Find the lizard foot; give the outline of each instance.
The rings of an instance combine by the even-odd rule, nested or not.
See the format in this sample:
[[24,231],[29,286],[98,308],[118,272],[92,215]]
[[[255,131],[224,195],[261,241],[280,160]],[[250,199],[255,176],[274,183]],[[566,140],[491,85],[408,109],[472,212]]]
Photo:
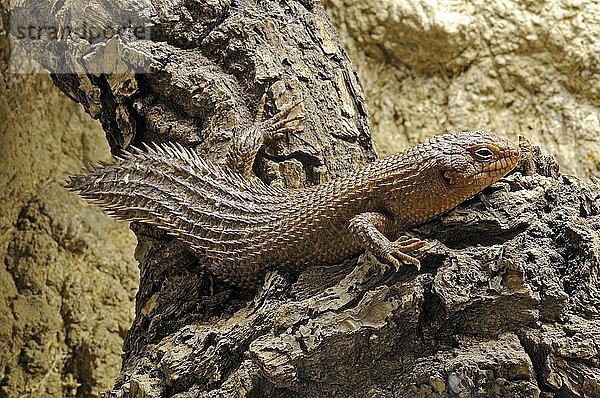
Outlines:
[[261,98],[258,107],[255,123],[256,126],[260,126],[260,130],[264,132],[263,137],[263,144],[266,144],[271,141],[285,137],[285,134],[291,132],[299,131],[298,125],[300,121],[304,119],[304,115],[297,115],[291,116],[291,113],[303,102],[299,100],[284,105],[280,111],[270,118],[264,121],[263,120],[264,108],[266,100],[266,92]]
[[412,264],[420,271],[420,262],[421,261],[405,253],[411,251],[416,250],[425,246],[426,242],[417,238],[413,238],[403,235],[393,242],[391,242],[383,248],[382,253],[378,253],[381,258],[390,264],[398,271],[401,265],[399,260],[405,263]]
[[291,116],[291,114],[301,103],[301,101],[295,101],[283,106],[279,112],[267,120],[263,120],[265,103],[267,96],[265,92],[262,96],[259,102],[254,124],[247,128],[236,130],[234,132],[231,146],[227,154],[227,166],[232,170],[240,174],[247,179],[251,178],[254,161],[260,148],[271,141],[285,137],[287,133],[301,130],[298,127],[299,121],[303,119],[302,115]]

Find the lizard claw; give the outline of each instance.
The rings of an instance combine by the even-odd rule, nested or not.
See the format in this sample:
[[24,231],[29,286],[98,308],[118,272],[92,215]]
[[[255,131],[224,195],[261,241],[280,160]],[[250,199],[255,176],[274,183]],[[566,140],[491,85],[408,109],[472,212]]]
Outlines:
[[420,261],[406,253],[421,248],[426,245],[425,241],[404,235],[400,236],[397,240],[390,242],[380,229],[389,230],[393,227],[395,220],[387,215],[375,212],[365,212],[357,215],[352,218],[349,223],[349,227],[366,249],[370,250],[372,254],[387,264],[393,266],[397,272],[400,268],[401,262],[412,264],[420,271]]
[[403,235],[393,242],[390,242],[384,249],[381,258],[394,267],[397,272],[400,268],[400,260],[405,263],[412,264],[420,271],[420,261],[406,253],[407,252],[419,249],[426,245],[426,242],[417,238],[413,238]]
[[[301,103],[301,101],[294,101],[294,102],[284,105],[280,111],[264,122],[259,122],[263,118],[257,116],[257,120],[265,133],[263,139],[265,144],[271,141],[285,137],[286,133],[299,131],[298,125],[300,121],[304,119],[304,115],[298,115],[290,116],[293,110],[297,108]],[[261,99],[261,105],[262,103],[262,97]]]
[[267,94],[265,91],[261,97],[261,98],[257,107],[257,110],[255,120],[255,125],[258,125],[257,126],[261,124],[263,120],[265,104],[266,102]]
[[388,254],[377,256],[382,261],[380,262],[381,266],[379,274],[382,275],[386,273],[390,267],[394,268],[396,272],[400,269],[400,262],[392,255],[388,253]]

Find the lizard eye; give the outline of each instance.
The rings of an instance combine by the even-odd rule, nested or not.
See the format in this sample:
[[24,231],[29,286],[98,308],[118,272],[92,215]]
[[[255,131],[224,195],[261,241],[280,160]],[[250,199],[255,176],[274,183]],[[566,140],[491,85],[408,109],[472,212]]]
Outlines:
[[494,155],[492,151],[485,147],[484,147],[477,149],[474,153],[476,159],[483,162],[483,161],[487,161],[491,160]]

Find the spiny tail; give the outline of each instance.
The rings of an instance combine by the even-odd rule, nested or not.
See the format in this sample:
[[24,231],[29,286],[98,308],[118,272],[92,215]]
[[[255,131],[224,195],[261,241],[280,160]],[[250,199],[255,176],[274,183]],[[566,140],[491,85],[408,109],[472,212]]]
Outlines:
[[224,245],[236,246],[244,244],[239,239],[241,234],[274,221],[275,209],[286,205],[285,190],[272,188],[259,181],[248,180],[235,173],[199,158],[196,153],[177,144],[165,144],[146,147],[144,151],[135,148],[132,152],[126,152],[113,163],[101,163],[83,175],[71,176],[66,186],[70,190],[78,192],[80,196],[100,205],[109,214],[123,220],[143,222],[153,224],[188,243],[195,249],[212,251],[224,249]]

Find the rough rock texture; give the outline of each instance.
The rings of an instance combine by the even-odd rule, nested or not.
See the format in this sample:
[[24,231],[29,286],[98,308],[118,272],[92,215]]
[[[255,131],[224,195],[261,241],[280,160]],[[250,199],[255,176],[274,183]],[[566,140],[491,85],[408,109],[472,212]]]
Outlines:
[[374,1],[352,0],[324,0],[324,4],[339,29],[364,85],[373,128],[373,137],[382,154],[392,153],[436,132],[486,128],[514,139],[519,134],[525,134],[558,159],[564,171],[584,177],[600,173],[600,49],[600,3],[594,0],[530,1],[458,1],[392,0]]
[[126,225],[115,221],[63,189],[62,184],[67,174],[79,171],[88,162],[110,157],[108,146],[99,125],[57,89],[47,75],[14,75],[6,73],[7,40],[0,34],[0,169],[0,397],[93,397],[112,385],[120,367],[123,338],[133,319],[133,302],[139,281],[137,265],[132,254],[136,239]]
[[[142,262],[143,281],[137,299],[136,317],[125,346],[125,367],[112,392],[115,396],[128,389],[130,396],[200,396],[209,390],[235,396],[491,396],[598,397],[598,352],[598,185],[586,185],[573,178],[521,177],[517,173],[448,216],[415,232],[438,243],[425,254],[422,274],[408,268],[396,274],[377,275],[379,265],[367,255],[337,267],[315,268],[297,277],[271,273],[259,293],[234,291],[210,279],[192,256],[153,230],[132,225],[141,239],[136,254]],[[542,7],[535,3],[498,3],[410,2],[327,4],[339,26],[366,85],[376,132],[383,154],[446,129],[488,127],[513,136],[521,132],[557,155],[564,169],[586,175],[597,168],[598,107],[597,48],[598,11],[596,3],[567,1]],[[84,162],[98,160],[106,145],[85,133],[99,128],[49,86],[49,78],[7,76],[2,68],[0,168],[2,192],[0,219],[0,296],[0,352],[0,396],[92,396],[112,383],[120,342],[131,320],[128,306],[135,288],[135,266],[124,257],[134,242],[122,224],[109,222],[97,211],[58,189],[56,175],[77,171]],[[255,170],[268,180],[287,185],[317,183],[371,157],[362,100],[351,71],[328,24],[321,17],[312,25],[323,54],[333,60],[323,87],[302,85],[321,67],[312,64],[296,84],[288,69],[273,71],[272,50],[251,34],[240,39],[239,21],[223,31],[214,45],[228,49],[198,58],[194,44],[226,16],[227,2],[162,3],[160,41],[176,55],[158,56],[158,75],[133,79],[130,75],[105,77],[63,76],[57,83],[102,122],[114,152],[128,142],[175,139],[217,159],[227,145],[230,127],[248,122],[260,94],[272,83],[285,79],[270,90],[270,112],[301,92],[306,104],[308,145],[300,135],[267,150]],[[263,25],[260,21],[271,13],[249,8],[253,16],[249,27],[273,39],[286,24]],[[276,50],[277,56],[305,47],[296,43]],[[230,65],[214,80],[212,63]],[[568,137],[568,146],[559,146],[560,133]],[[200,67],[198,75],[181,74]],[[301,3],[310,11],[313,2]]]

